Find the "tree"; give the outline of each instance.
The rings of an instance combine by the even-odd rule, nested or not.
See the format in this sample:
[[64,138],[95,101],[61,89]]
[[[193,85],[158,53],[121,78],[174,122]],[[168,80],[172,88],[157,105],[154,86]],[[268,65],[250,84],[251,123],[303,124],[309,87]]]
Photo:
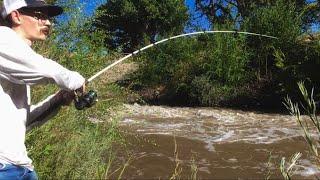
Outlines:
[[[253,10],[258,7],[265,7],[276,4],[276,1],[266,0],[195,0],[196,4],[196,7],[198,11],[202,12],[203,15],[207,16],[211,23],[215,24],[217,23],[219,24],[229,22],[238,23],[250,15]],[[313,23],[319,23],[319,14],[320,12],[319,1],[294,0],[289,1],[294,2],[296,6],[297,12],[304,14],[304,24],[306,28]]]
[[108,35],[105,42],[112,48],[117,48],[121,47],[124,52],[130,52],[140,46],[155,41],[157,36],[163,36],[183,31],[185,25],[188,19],[187,9],[183,0],[110,0],[98,8],[98,12],[96,15],[95,26],[103,30],[105,30]]

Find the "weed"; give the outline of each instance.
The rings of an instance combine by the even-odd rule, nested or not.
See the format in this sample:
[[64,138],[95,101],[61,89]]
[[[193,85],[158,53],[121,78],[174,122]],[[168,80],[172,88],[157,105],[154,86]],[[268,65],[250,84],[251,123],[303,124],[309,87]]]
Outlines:
[[281,173],[285,180],[290,180],[292,175],[293,174],[295,170],[295,166],[297,165],[297,162],[302,155],[301,153],[297,153],[295,154],[291,157],[289,165],[286,165],[286,162],[285,157],[282,157],[280,165],[280,169]]

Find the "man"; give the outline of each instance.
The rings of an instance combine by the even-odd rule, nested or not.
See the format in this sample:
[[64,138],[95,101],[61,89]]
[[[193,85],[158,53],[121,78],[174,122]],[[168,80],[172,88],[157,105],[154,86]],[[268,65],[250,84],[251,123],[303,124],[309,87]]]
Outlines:
[[[49,33],[51,25],[49,18],[63,13],[62,7],[49,5],[44,0],[4,0],[1,11],[1,15],[6,26],[0,26],[0,124],[0,179],[37,179],[31,159],[28,157],[25,142],[26,126],[46,117],[47,113],[59,106],[70,103],[75,90],[84,91],[85,79],[79,74],[63,67],[57,63],[38,54],[31,49],[33,42],[39,40],[45,40]],[[62,90],[35,106],[30,105],[30,85],[51,82],[57,84]]]

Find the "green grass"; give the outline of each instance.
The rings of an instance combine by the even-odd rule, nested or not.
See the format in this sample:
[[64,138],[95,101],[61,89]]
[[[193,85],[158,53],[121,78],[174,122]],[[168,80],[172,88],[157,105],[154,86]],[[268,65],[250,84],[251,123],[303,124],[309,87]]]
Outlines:
[[[110,169],[107,167],[114,166],[112,161],[116,155],[114,152],[114,145],[124,144],[124,139],[120,131],[117,126],[117,117],[111,116],[112,113],[120,110],[122,104],[125,100],[125,92],[115,84],[99,85],[93,87],[98,91],[100,99],[94,107],[81,111],[76,110],[72,104],[68,107],[63,107],[58,114],[44,125],[35,128],[28,132],[26,142],[30,157],[33,159],[35,168],[41,180],[42,179],[99,179],[104,178]],[[33,90],[37,100],[40,97],[44,97],[57,89],[53,86],[46,87],[40,86]],[[98,120],[103,122],[98,123],[94,123],[89,120]],[[122,168],[123,164],[118,167]]]

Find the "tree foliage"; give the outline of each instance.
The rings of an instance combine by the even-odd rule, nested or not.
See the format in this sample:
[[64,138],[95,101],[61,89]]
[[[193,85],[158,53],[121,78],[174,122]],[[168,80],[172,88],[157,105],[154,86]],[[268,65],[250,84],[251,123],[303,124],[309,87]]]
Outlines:
[[320,67],[319,59],[320,55],[319,42],[316,38],[309,42],[305,39],[306,35],[304,33],[305,17],[301,12],[294,2],[289,2],[282,0],[277,0],[274,5],[267,7],[263,7],[257,8],[251,12],[251,14],[245,21],[244,25],[247,30],[274,35],[279,38],[277,41],[269,42],[260,42],[252,38],[248,43],[248,45],[253,52],[253,57],[252,64],[253,68],[257,70],[259,77],[269,78],[272,83],[277,86],[277,90],[280,94],[293,93],[292,91],[296,91],[294,87],[299,80],[307,80],[316,84],[319,84],[320,80],[317,71]]
[[[251,15],[251,12],[260,7],[267,7],[275,5],[278,1],[264,0],[216,0],[195,0],[197,9],[205,15],[214,24],[219,24],[229,22],[238,23],[238,25],[241,25],[242,20]],[[294,3],[296,8],[298,12],[303,14],[304,21],[306,27],[313,23],[318,23],[319,21],[320,6],[319,1],[315,2],[316,1],[312,2],[304,0],[289,0],[288,3]]]
[[124,51],[129,52],[144,44],[148,44],[155,41],[157,36],[180,32],[182,31],[188,19],[187,9],[183,0],[110,0],[98,8],[99,12],[96,17],[95,26],[106,31],[108,35],[106,42],[111,48],[117,48],[121,47]]
[[302,17],[299,13],[294,3],[287,2],[283,0],[277,0],[274,5],[261,7],[257,6],[253,6],[253,9],[249,16],[245,19],[243,25],[243,29],[252,32],[257,32],[274,36],[278,38],[277,40],[273,40],[271,41],[268,39],[249,38],[247,42],[249,47],[253,52],[253,60],[251,64],[258,72],[258,79],[262,76],[272,76],[272,72],[274,72],[277,66],[278,61],[274,58],[273,53],[275,49],[281,49],[289,58],[289,55],[295,54],[290,61],[297,58],[294,57],[300,57],[296,53],[297,44],[296,41],[298,37],[302,34],[302,29],[303,25],[302,21]]

